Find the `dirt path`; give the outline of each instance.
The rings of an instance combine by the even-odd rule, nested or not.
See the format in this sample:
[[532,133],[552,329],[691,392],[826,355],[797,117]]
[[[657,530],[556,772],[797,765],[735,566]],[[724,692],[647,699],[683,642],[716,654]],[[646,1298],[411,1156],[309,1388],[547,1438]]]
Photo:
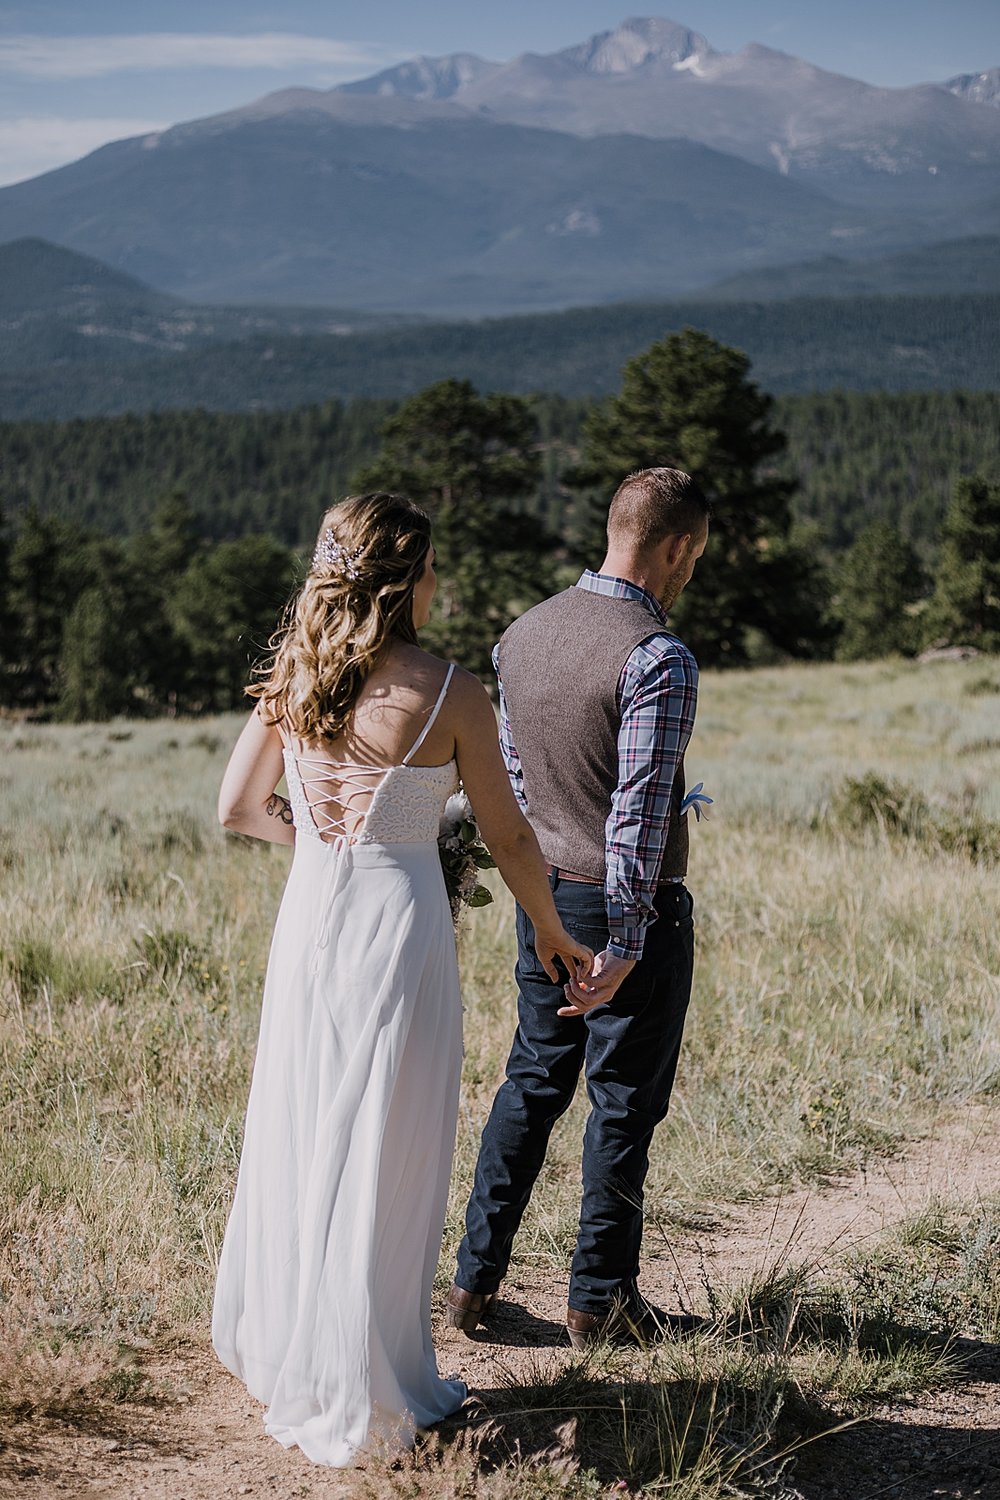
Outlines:
[[[72,1425],[34,1420],[17,1425],[0,1451],[0,1493],[29,1500],[65,1496],[72,1500],[222,1500],[245,1495],[285,1500],[351,1496],[358,1488],[350,1475],[316,1468],[295,1451],[286,1452],[261,1432],[260,1409],[204,1348],[186,1346],[160,1352],[144,1369],[159,1397],[154,1405],[128,1403],[75,1417]],[[1000,1191],[1000,1112],[1000,1107],[946,1120],[901,1156],[820,1190],[798,1191],[756,1206],[722,1208],[711,1232],[674,1236],[669,1243],[652,1228],[643,1286],[651,1299],[668,1307],[705,1305],[704,1278],[719,1284],[740,1279],[783,1258],[820,1267],[936,1201],[966,1201]],[[942,1392],[887,1404],[860,1426],[824,1442],[821,1460],[801,1465],[794,1480],[806,1500],[922,1500],[1000,1500],[1000,1352],[996,1346],[969,1348],[969,1379]],[[496,1390],[507,1374],[562,1355],[565,1287],[532,1279],[511,1277],[494,1327],[474,1341],[437,1330],[441,1371],[461,1375],[476,1390]]]

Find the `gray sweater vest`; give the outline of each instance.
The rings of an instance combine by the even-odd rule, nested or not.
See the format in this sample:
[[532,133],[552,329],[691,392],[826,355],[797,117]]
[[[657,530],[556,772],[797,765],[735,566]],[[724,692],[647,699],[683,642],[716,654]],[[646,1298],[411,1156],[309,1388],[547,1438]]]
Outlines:
[[[619,776],[617,739],[621,720],[617,704],[617,688],[626,660],[641,642],[662,629],[643,603],[572,587],[530,609],[509,627],[500,641],[499,666],[513,739],[522,765],[529,818],[546,859],[555,866],[603,881],[606,869],[605,828]],[[688,839],[686,816],[679,813],[685,786],[683,758],[674,778],[666,849],[659,880],[687,874]]]

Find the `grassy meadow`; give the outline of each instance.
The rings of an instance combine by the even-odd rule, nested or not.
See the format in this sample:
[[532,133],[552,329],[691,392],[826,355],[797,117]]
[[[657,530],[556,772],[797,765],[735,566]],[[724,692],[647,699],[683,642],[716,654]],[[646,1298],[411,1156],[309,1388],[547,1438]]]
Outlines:
[[[206,1344],[214,1268],[236,1173],[266,952],[290,851],[225,835],[214,820],[216,789],[239,719],[72,726],[0,723],[0,1426],[41,1417],[72,1422],[80,1406],[148,1399],[145,1355],[181,1340]],[[720,1205],[762,1198],[778,1186],[820,1181],[920,1136],[948,1106],[959,1110],[1000,1091],[1000,659],[800,667],[705,675],[687,775],[716,799],[710,820],[691,829],[698,952],[694,997],[671,1114],[655,1143],[646,1204],[651,1236],[712,1220]],[[757,1286],[711,1288],[714,1333],[649,1355],[602,1352],[520,1380],[519,1410],[586,1409],[588,1392],[615,1389],[614,1402],[596,1402],[576,1463],[487,1464],[473,1442],[435,1448],[377,1482],[405,1495],[605,1495],[624,1478],[635,1492],[691,1497],[780,1491],[780,1450],[797,1434],[837,1421],[857,1403],[948,1377],[950,1329],[1000,1340],[996,1249],[1000,1210],[985,1204],[949,1208],[823,1282],[781,1265]],[[453,1192],[438,1283],[448,1282],[481,1126],[502,1071],[512,1024],[512,907],[504,896],[464,921],[465,1076]],[[557,1128],[548,1170],[516,1247],[518,1274],[564,1279],[576,1227],[582,1099]],[[935,1286],[906,1306],[907,1323],[928,1337],[902,1338],[898,1286]],[[443,1485],[443,1472],[465,1463],[467,1487]]]

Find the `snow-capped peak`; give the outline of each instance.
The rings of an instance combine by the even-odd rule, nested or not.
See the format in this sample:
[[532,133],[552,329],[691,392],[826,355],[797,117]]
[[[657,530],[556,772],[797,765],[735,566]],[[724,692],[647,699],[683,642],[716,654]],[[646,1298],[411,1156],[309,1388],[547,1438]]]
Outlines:
[[667,61],[675,67],[684,63],[694,68],[700,58],[713,55],[713,50],[704,36],[666,18],[639,18],[627,19],[615,30],[597,34],[578,46],[558,54],[561,58],[592,74],[619,74],[631,72],[652,61]]
[[971,102],[1000,108],[1000,66],[975,74],[964,74],[950,79],[942,86],[950,92]]

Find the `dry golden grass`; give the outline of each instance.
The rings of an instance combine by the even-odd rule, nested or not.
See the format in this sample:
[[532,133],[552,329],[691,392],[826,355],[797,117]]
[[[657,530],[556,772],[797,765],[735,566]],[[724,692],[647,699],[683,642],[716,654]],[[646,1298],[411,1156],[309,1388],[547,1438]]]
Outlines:
[[[75,727],[0,725],[0,1030],[3,1143],[0,1167],[0,1413],[64,1412],[77,1403],[130,1399],[142,1391],[142,1352],[177,1336],[204,1341],[216,1258],[234,1180],[268,939],[287,864],[287,852],[226,837],[214,822],[215,791],[238,720]],[[697,1222],[720,1203],[751,1199],[780,1183],[815,1181],[920,1134],[944,1101],[977,1101],[1000,1088],[1000,866],[938,836],[941,828],[1000,825],[1000,661],[780,669],[706,677],[688,774],[717,798],[711,821],[692,830],[691,886],[697,899],[698,959],[694,999],[671,1116],[657,1137],[646,1207],[661,1225]],[[465,1086],[441,1279],[448,1278],[482,1123],[503,1067],[513,1018],[511,909],[506,899],[468,918],[462,942],[467,1039]],[[722,1341],[696,1371],[624,1379],[624,1420],[681,1383],[701,1415],[685,1439],[664,1437],[677,1409],[652,1424],[680,1467],[671,1495],[723,1493],[721,1432],[757,1390],[743,1432],[773,1455],[776,1392],[788,1389],[788,1349],[773,1355],[765,1394],[729,1369],[740,1352]],[[517,1246],[517,1267],[562,1276],[574,1235],[583,1104],[578,1102],[557,1129],[543,1191],[536,1194]],[[837,792],[870,770],[926,798],[930,820],[902,834],[846,816]],[[543,1477],[490,1467],[465,1443],[478,1495],[604,1493],[605,1460],[568,1472],[555,1451]],[[830,1374],[832,1344],[808,1378],[814,1393],[875,1387],[890,1374]],[[519,1398],[526,1409],[546,1405],[545,1380]],[[398,1493],[446,1493],[438,1479]],[[660,1459],[643,1448],[645,1483]],[[940,1377],[935,1355],[922,1378]]]

